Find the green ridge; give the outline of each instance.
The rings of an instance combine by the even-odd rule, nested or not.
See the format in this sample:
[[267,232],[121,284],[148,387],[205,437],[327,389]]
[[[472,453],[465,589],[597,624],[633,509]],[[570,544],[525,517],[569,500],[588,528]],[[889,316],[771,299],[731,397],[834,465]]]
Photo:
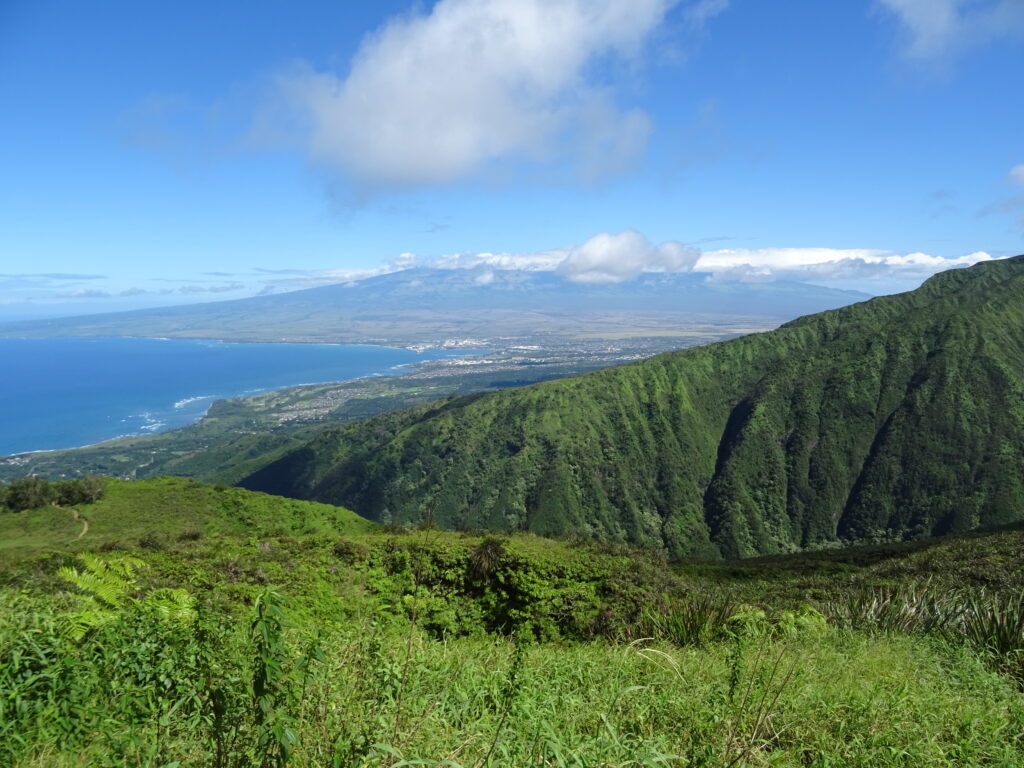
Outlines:
[[402,523],[429,520],[444,527],[528,531],[543,535],[572,535],[665,548],[675,557],[742,557],[851,543],[905,540],[1008,523],[1024,517],[1024,256],[939,274],[914,292],[881,298],[800,319],[774,331],[664,355],[613,369],[498,393],[447,400],[362,421],[322,435],[242,481],[243,486],[282,495],[342,504],[375,521]]
[[[346,535],[369,532],[379,527],[344,508],[317,503],[272,497],[238,488],[200,484],[190,479],[162,478],[132,482],[108,479],[103,497],[95,503],[65,508],[53,506],[13,513],[0,510],[0,560],[12,563],[43,551],[64,552],[94,551],[112,548],[159,547],[182,538],[220,535],[250,537],[278,535],[333,534]],[[81,536],[86,520],[89,525]]]

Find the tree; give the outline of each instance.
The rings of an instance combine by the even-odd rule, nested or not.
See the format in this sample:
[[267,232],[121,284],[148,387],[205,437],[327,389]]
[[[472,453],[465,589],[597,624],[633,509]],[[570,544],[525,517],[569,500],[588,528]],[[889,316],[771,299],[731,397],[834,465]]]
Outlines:
[[43,479],[35,476],[29,476],[15,479],[11,481],[6,490],[6,505],[13,511],[18,512],[29,509],[36,509],[47,505],[55,500],[54,488]]
[[88,475],[84,477],[62,481],[55,483],[57,503],[68,506],[94,503],[102,497],[105,491],[105,483],[103,479],[94,475]]

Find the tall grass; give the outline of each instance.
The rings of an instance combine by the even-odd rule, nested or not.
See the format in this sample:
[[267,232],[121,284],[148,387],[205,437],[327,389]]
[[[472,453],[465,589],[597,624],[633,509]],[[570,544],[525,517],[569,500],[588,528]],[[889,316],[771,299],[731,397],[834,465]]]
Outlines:
[[951,657],[932,642],[912,635],[834,631],[809,609],[770,617],[754,609],[714,604],[707,622],[684,613],[685,635],[628,643],[539,644],[485,635],[438,641],[413,625],[370,621],[324,627],[320,641],[288,623],[284,599],[266,592],[252,608],[250,625],[214,621],[201,607],[191,626],[160,621],[131,607],[80,642],[61,630],[61,615],[76,606],[62,599],[3,598],[0,620],[0,764],[18,766],[327,766],[350,767],[430,765],[470,768],[489,766],[586,766],[1009,765],[1023,764],[1024,707],[1019,693],[969,654]]
[[833,624],[847,629],[911,633],[935,634],[954,642],[968,641],[980,652],[987,655],[999,669],[1013,676],[1024,686],[1024,592],[993,592],[982,589],[968,590],[940,590],[923,581],[915,584],[854,590],[822,604],[822,611]]
[[702,593],[664,608],[648,607],[643,611],[638,627],[643,636],[661,639],[679,647],[703,645],[724,635],[729,621],[737,612],[739,606],[727,597],[710,593]]
[[[147,591],[131,574],[110,593],[100,557],[86,573],[65,568],[60,591],[33,596],[0,590],[0,766],[141,765],[218,768],[312,766],[350,767],[428,765],[468,768],[503,766],[571,766],[1024,765],[1024,696],[1003,674],[1020,675],[1024,602],[1019,594],[941,590],[929,582],[847,592],[818,606],[779,611],[737,601],[722,593],[689,589],[670,594],[620,583],[612,604],[581,578],[531,570],[503,540],[487,540],[471,552],[429,546],[435,533],[423,532],[416,547],[387,546],[378,552],[332,547],[325,568],[341,558],[382,560],[364,583],[372,610],[331,618],[302,616],[298,600],[252,584],[225,608],[221,590],[210,590],[178,611],[159,579]],[[81,633],[67,631],[70,622],[85,609],[103,614]],[[457,621],[446,617],[457,602],[473,599]]]

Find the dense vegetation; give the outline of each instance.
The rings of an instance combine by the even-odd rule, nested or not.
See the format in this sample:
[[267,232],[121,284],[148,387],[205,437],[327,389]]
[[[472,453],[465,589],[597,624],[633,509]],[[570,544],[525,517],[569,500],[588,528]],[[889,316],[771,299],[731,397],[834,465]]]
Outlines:
[[341,504],[382,523],[432,522],[446,528],[568,534],[666,549],[674,557],[739,557],[861,542],[899,541],[1002,524],[1024,517],[1024,256],[939,274],[914,292],[882,298],[800,319],[779,329],[573,378],[480,396],[452,399],[359,422],[321,435],[242,481],[245,488]]
[[134,483],[110,481],[101,500],[75,507],[92,525],[84,537],[67,510],[49,506],[0,514],[0,765],[18,766],[401,766],[405,765],[686,766],[1009,766],[1024,765],[1024,606],[1024,531],[1018,529],[927,542],[730,563],[669,566],[651,553],[622,547],[420,529],[383,529],[342,509],[168,478]]
[[12,480],[9,484],[0,483],[0,512],[5,508],[15,512],[41,507],[45,505],[68,506],[93,503],[102,498],[105,488],[104,481],[96,475],[50,482],[36,476],[26,476]]

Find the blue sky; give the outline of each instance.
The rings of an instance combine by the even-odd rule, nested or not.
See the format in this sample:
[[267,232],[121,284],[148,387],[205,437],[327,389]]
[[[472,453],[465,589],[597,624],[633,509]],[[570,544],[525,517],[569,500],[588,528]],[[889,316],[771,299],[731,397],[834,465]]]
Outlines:
[[642,270],[697,269],[716,279],[801,279],[881,293],[911,287],[938,269],[1024,251],[1024,0],[812,0],[772,3],[741,0],[450,0],[412,4],[395,2],[95,3],[4,0],[0,13],[0,319],[247,296],[344,280],[414,264],[559,269],[569,280],[628,280]]

